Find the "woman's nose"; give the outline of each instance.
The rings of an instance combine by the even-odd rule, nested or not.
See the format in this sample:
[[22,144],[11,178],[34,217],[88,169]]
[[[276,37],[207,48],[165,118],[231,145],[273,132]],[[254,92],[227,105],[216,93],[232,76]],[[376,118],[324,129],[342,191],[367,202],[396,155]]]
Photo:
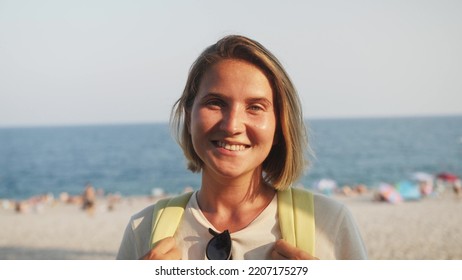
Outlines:
[[244,131],[245,127],[244,123],[245,121],[245,113],[241,110],[238,108],[230,108],[230,110],[224,114],[223,115],[220,126],[222,130],[227,132],[227,134],[231,135],[238,134]]

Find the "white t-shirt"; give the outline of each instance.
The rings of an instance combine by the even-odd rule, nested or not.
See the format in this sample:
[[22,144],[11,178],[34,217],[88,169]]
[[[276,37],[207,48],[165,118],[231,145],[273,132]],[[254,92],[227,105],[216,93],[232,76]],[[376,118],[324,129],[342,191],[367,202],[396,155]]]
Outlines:
[[[367,259],[367,253],[359,231],[349,210],[342,204],[328,197],[318,194],[314,194],[315,224],[315,256],[320,259]],[[231,232],[232,246],[232,259],[269,259],[275,241],[281,238],[277,208],[277,193],[268,206],[262,211],[258,217],[245,228],[236,232]],[[178,246],[182,251],[182,259],[205,259],[205,248],[212,236],[207,229],[211,228],[216,231],[200,210],[195,192],[186,206],[183,218],[174,236]],[[154,206],[152,205],[132,216],[126,230],[116,259],[138,259],[145,255],[150,249],[150,241],[152,217]]]
[[[236,232],[231,232],[232,246],[232,259],[268,259],[272,248],[275,241],[281,238],[281,235],[278,224],[277,209],[277,200],[276,194],[270,203],[257,218],[252,221],[248,226],[243,229]],[[199,207],[195,193],[186,206],[182,222],[180,224],[174,237],[179,248],[182,248],[182,259],[206,259],[205,252],[206,245],[213,236],[209,233],[208,229],[212,228],[215,232],[219,232],[213,226],[205,217]],[[270,234],[267,230],[270,229]]]

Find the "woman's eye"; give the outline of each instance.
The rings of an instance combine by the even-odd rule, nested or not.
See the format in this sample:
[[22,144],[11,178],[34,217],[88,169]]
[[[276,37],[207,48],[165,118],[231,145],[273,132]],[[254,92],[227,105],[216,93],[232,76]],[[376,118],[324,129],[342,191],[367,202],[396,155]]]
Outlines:
[[250,111],[252,111],[256,112],[264,110],[264,108],[262,106],[258,105],[252,105],[248,107]]
[[220,108],[224,106],[224,102],[223,102],[220,100],[214,99],[212,99],[205,102],[206,107],[207,106],[212,107],[218,107]]

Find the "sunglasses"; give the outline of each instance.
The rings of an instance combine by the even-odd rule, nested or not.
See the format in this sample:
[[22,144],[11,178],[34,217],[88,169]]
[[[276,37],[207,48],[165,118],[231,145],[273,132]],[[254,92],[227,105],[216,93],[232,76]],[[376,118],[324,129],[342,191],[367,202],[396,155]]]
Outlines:
[[214,236],[208,243],[206,247],[206,255],[208,260],[228,260],[232,259],[231,252],[231,238],[228,229],[221,233],[216,232],[209,227],[209,233]]

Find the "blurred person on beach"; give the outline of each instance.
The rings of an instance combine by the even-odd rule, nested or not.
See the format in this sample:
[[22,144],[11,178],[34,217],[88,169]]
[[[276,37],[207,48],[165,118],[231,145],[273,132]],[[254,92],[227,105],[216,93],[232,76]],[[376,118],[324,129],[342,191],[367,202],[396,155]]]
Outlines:
[[453,190],[456,195],[456,196],[461,197],[462,197],[462,183],[460,179],[458,179],[454,181],[453,186]]
[[307,161],[305,157],[309,150],[308,141],[300,101],[292,82],[278,60],[261,44],[249,38],[231,35],[223,38],[206,49],[192,65],[183,94],[173,107],[171,123],[188,162],[188,168],[193,172],[200,172],[202,176],[201,188],[192,194],[174,236],[162,239],[151,248],[151,235],[154,204],[132,216],[126,228],[116,259],[206,259],[207,243],[217,234],[230,233],[232,259],[367,259],[367,253],[360,233],[350,211],[342,204],[321,194],[314,194],[315,240],[315,256],[290,244],[282,238],[278,216],[277,193],[291,187],[306,169]]
[[86,211],[87,211],[87,213],[91,215],[94,214],[95,209],[96,197],[96,192],[94,187],[89,183],[87,183],[82,194],[82,209]]

